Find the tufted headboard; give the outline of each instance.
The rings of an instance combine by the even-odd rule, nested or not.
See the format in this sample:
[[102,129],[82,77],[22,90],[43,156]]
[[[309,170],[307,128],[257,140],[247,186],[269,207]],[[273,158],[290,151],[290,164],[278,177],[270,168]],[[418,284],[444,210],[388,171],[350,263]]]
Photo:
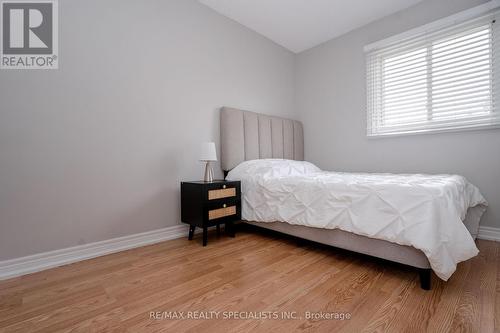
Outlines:
[[221,167],[225,172],[229,171],[242,162],[248,160],[270,158],[280,158],[298,160],[304,160],[304,143],[302,123],[298,121],[261,114],[226,107],[222,107],[220,115],[221,145]]

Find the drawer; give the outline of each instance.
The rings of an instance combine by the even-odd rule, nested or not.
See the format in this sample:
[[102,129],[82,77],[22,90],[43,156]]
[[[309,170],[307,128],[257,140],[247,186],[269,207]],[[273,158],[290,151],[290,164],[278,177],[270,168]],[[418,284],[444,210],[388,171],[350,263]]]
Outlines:
[[232,216],[237,214],[237,210],[235,205],[232,206],[224,207],[216,209],[209,210],[208,213],[208,220],[213,220],[229,216]]
[[218,189],[208,190],[208,200],[215,200],[219,199],[224,198],[236,197],[237,193],[236,188],[234,187],[227,187],[229,188]]

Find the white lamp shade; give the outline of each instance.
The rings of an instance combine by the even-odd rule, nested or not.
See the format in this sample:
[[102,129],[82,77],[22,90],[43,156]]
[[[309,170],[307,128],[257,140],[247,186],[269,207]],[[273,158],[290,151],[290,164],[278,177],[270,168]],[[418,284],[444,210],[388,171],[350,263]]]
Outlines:
[[216,149],[215,144],[214,142],[206,142],[202,144],[201,155],[200,160],[203,161],[217,161]]

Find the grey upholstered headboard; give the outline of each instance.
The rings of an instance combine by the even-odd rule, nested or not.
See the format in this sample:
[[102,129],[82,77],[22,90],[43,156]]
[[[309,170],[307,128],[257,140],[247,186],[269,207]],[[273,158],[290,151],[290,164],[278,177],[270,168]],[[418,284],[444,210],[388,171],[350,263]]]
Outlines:
[[304,160],[304,144],[302,123],[298,121],[261,114],[226,107],[222,107],[220,115],[221,127],[221,166],[224,171],[228,171],[232,169],[242,162],[248,160],[270,158],[280,158],[298,160]]

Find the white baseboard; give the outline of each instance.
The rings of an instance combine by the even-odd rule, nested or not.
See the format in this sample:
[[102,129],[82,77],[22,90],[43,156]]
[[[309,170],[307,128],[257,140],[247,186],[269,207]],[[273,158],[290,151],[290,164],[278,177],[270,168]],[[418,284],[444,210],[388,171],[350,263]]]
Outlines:
[[6,279],[47,269],[72,263],[83,260],[142,246],[148,245],[164,241],[187,236],[188,229],[188,225],[177,225],[173,226],[151,231],[107,240],[63,249],[28,256],[4,261],[0,261],[0,280]]
[[490,227],[484,226],[480,226],[478,236],[479,239],[489,240],[496,241],[500,241],[500,228]]

